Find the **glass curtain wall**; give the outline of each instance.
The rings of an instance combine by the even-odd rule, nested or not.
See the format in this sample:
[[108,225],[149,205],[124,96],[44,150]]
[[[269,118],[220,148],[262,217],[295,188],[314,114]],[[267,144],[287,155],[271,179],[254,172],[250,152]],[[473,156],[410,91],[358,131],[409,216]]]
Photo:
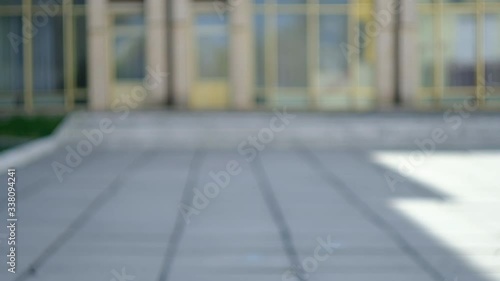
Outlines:
[[63,1],[21,0],[2,0],[0,4],[0,33],[8,35],[0,37],[0,68],[2,74],[0,78],[0,108],[7,110],[24,110],[28,111],[42,109],[72,110],[76,105],[85,105],[87,81],[86,74],[86,29],[84,0]]
[[23,13],[21,0],[16,1],[12,0],[0,1],[0,35],[0,62],[0,108],[22,108],[24,104],[23,83],[24,46],[22,38]]
[[417,99],[419,107],[428,108],[447,108],[466,103],[485,109],[500,108],[500,32],[500,0],[419,0],[419,22],[420,88]]
[[337,110],[359,110],[370,109],[375,105],[373,71],[375,64],[375,55],[376,37],[373,33],[367,32],[367,28],[378,29],[377,23],[372,17],[373,1],[368,0],[254,0],[254,35],[256,66],[256,104],[264,106],[288,105],[295,108]]

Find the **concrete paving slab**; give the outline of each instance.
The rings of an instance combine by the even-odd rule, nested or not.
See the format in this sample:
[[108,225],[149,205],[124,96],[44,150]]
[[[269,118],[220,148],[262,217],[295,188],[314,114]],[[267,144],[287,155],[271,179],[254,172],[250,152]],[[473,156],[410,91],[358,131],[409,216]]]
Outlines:
[[[394,125],[389,135],[411,123],[411,115],[398,123],[397,118],[357,119],[351,116],[335,119],[334,127],[328,126],[329,116],[300,115],[291,131],[265,146],[254,160],[238,150],[238,145],[268,123],[270,115],[245,115],[230,123],[223,114],[214,119],[189,116],[153,114],[140,114],[117,126],[117,133],[111,135],[59,181],[51,166],[54,161],[65,163],[68,152],[63,145],[48,155],[18,170],[19,188],[18,272],[14,275],[0,270],[0,281],[48,280],[120,280],[120,274],[127,273],[130,280],[355,280],[451,280],[500,281],[500,226],[498,216],[500,198],[498,169],[500,150],[457,150],[450,145],[431,154],[393,189],[387,184],[386,173],[398,174],[401,159],[406,160],[415,152],[414,145],[400,138],[396,149],[382,150],[363,145],[358,137],[367,136],[366,141],[383,139],[384,126],[363,132],[364,128],[386,121]],[[331,147],[311,145],[321,136],[342,127],[346,143],[354,133],[356,145]],[[71,134],[87,128],[104,116],[98,114],[89,119],[74,119]],[[429,131],[440,117],[431,116],[417,122],[415,136]],[[473,123],[481,122],[481,130],[488,128],[486,124],[474,119],[457,136],[473,130]],[[484,145],[489,148],[498,139],[490,132]],[[203,140],[198,130],[201,126],[213,131]],[[204,145],[204,141],[211,144],[226,137],[231,140],[218,146]],[[462,145],[482,144],[470,135]],[[164,143],[169,132],[176,132],[175,141]],[[77,147],[79,140],[68,138],[65,142],[71,147]],[[186,137],[192,138],[177,148],[173,145]],[[0,252],[7,252],[6,242],[1,240]],[[305,131],[314,135],[296,138]],[[186,212],[192,212],[188,224],[185,219]],[[357,124],[355,129],[345,129],[348,124]],[[478,119],[496,119],[495,115]],[[239,172],[229,173],[228,166]],[[0,203],[7,198],[0,194]],[[148,132],[155,134],[136,136]],[[0,214],[7,215],[3,207]],[[0,259],[5,265],[5,255]]]

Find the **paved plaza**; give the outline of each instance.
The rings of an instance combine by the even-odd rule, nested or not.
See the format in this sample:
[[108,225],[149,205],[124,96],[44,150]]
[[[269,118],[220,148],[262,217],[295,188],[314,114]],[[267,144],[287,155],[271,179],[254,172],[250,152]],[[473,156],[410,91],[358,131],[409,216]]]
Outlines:
[[[500,133],[498,116],[471,116],[456,128],[438,115],[424,116],[339,116],[296,114],[289,118],[271,113],[165,114],[152,112],[120,117],[104,114],[75,114],[57,131],[59,144],[55,150],[17,170],[17,274],[6,272],[7,232],[5,227],[0,228],[1,280],[80,281],[225,281],[254,280],[271,281],[296,280],[382,281],[500,281]],[[0,206],[6,206],[6,192],[1,192]],[[0,214],[6,219],[6,207],[2,207]],[[0,182],[8,182],[3,174]]]

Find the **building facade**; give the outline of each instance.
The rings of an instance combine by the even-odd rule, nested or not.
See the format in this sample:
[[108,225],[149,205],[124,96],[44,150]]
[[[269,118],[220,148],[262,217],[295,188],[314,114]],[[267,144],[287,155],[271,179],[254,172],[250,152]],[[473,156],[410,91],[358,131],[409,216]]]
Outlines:
[[500,106],[500,0],[202,0],[1,0],[0,5],[0,110],[5,111],[69,111],[77,109],[112,110],[124,105],[134,108],[159,108],[248,110],[284,106],[301,110],[349,111],[384,110],[399,107],[421,110],[441,110],[465,103],[486,110],[498,110]]

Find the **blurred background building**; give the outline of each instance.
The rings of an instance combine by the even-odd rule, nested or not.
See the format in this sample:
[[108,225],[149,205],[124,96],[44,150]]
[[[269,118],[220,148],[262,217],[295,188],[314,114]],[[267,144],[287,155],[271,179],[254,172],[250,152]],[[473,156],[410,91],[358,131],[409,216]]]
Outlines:
[[484,110],[500,109],[500,66],[500,0],[170,0],[0,0],[0,107],[2,111],[25,112],[63,112],[77,109],[110,110],[131,98],[139,102],[138,108],[164,108],[249,110],[286,105],[297,109],[336,111],[361,111],[403,107],[418,110],[441,110],[464,101],[474,103]]

